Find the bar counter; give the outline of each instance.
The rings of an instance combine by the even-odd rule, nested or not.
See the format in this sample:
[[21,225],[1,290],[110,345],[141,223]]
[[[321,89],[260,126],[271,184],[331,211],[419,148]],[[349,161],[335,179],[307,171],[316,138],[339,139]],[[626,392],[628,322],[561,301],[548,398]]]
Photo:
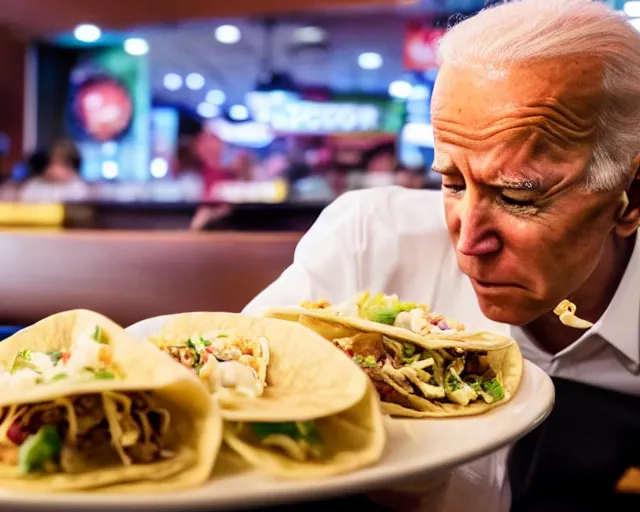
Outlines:
[[275,279],[291,262],[300,233],[262,233],[76,230],[0,231],[0,242],[3,255],[0,272],[0,325],[25,326],[56,312],[77,308],[87,308],[103,313],[125,326],[145,318],[163,314],[201,310],[238,312],[258,293]]
[[[178,202],[173,203],[139,202],[134,203],[120,202],[90,202],[65,204],[65,226],[72,229],[159,230],[187,230],[195,214],[201,208],[218,208],[222,203],[200,203]],[[259,231],[263,232],[284,231],[306,231],[326,206],[327,203],[287,202],[276,204],[256,204],[246,203],[229,205],[230,213],[223,218],[209,224],[204,229],[218,231]]]

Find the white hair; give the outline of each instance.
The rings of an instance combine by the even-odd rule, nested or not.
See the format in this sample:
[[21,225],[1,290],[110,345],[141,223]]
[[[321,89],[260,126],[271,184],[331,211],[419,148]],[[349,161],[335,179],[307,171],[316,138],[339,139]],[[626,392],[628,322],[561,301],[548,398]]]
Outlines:
[[463,67],[480,66],[488,69],[512,66],[523,62],[575,55],[591,56],[604,62],[603,84],[604,100],[599,114],[596,138],[586,179],[587,189],[594,191],[612,190],[629,182],[633,158],[640,152],[640,35],[626,19],[600,2],[585,0],[517,0],[488,8],[458,24],[449,30],[440,43],[441,62]]

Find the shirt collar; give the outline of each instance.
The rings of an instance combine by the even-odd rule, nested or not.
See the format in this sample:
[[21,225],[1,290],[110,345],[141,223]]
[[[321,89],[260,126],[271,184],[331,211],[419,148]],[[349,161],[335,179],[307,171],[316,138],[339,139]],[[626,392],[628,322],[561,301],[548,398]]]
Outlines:
[[599,320],[585,333],[585,337],[599,335],[636,364],[640,364],[640,244],[636,239],[632,254],[622,279],[609,305]]

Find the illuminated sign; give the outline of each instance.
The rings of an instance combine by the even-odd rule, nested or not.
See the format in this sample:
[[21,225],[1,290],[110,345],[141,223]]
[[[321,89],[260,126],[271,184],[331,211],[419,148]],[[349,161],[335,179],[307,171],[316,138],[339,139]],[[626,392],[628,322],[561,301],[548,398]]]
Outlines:
[[270,125],[276,132],[285,133],[308,134],[346,133],[376,132],[382,130],[383,111],[380,107],[373,104],[346,102],[319,102],[299,100],[283,94],[255,92],[247,94],[246,101],[254,119],[258,122]]
[[276,131],[283,132],[306,133],[331,133],[374,132],[379,130],[381,114],[379,109],[372,105],[363,105],[344,103],[325,103],[301,101],[284,105],[280,108],[273,110],[271,116],[271,124]]
[[213,119],[208,124],[209,130],[218,136],[224,142],[252,148],[260,148],[265,147],[272,143],[275,138],[272,127],[264,123],[250,121],[239,123],[232,123],[228,122],[223,119]]
[[288,195],[289,188],[287,182],[283,180],[277,180],[273,181],[255,182],[230,181],[218,183],[212,187],[209,195],[212,200],[222,201],[233,204],[246,203],[281,203],[285,201]]

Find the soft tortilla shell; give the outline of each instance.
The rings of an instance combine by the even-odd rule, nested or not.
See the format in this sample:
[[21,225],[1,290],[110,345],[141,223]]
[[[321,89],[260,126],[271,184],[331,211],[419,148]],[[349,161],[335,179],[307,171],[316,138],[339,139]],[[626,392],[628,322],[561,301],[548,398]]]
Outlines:
[[15,392],[4,391],[0,397],[0,407],[52,400],[59,397],[108,391],[152,391],[155,400],[171,414],[173,438],[169,440],[168,447],[177,454],[173,459],[150,464],[100,469],[80,474],[20,475],[15,467],[0,466],[0,486],[16,491],[61,492],[96,489],[102,492],[164,492],[198,485],[209,479],[222,439],[222,421],[217,407],[191,372],[174,361],[169,356],[138,342],[119,326],[104,316],[85,310],[74,310],[53,315],[17,333],[0,344],[0,362],[6,369],[12,366],[20,350],[43,351],[68,349],[76,336],[98,325],[109,335],[114,352],[114,359],[126,377],[121,380],[107,380],[80,382],[62,380]]
[[227,313],[189,313],[169,316],[158,335],[162,338],[179,341],[198,333],[220,331],[232,336],[251,338],[266,337],[269,346],[270,361],[267,371],[267,386],[261,397],[253,398],[238,396],[221,402],[223,419],[230,421],[304,421],[339,413],[352,407],[361,400],[367,389],[368,379],[353,362],[346,358],[342,352],[312,331],[298,324],[275,319],[255,318],[247,315]]
[[433,402],[407,393],[402,390],[397,390],[409,399],[415,409],[407,408],[393,403],[383,402],[382,407],[383,411],[391,416],[415,418],[436,417],[450,417],[469,416],[482,414],[493,408],[502,406],[512,399],[518,388],[523,374],[523,359],[518,345],[514,343],[507,348],[488,352],[486,357],[502,382],[505,394],[505,398],[490,405],[480,400],[464,407],[457,404]]
[[276,450],[252,444],[238,437],[233,425],[226,425],[224,435],[225,442],[247,462],[261,471],[271,476],[294,479],[322,478],[352,471],[375,463],[381,458],[386,442],[386,434],[377,394],[372,384],[368,384],[365,396],[353,407],[341,413],[316,420],[316,424],[324,442],[324,446],[327,451],[326,457],[318,461],[311,460],[302,462],[289,458]]
[[362,332],[379,332],[391,338],[410,342],[428,349],[447,348],[461,348],[467,350],[476,350],[487,351],[488,362],[502,380],[506,398],[490,405],[481,400],[465,406],[428,400],[408,393],[397,386],[393,387],[404,396],[412,403],[413,408],[404,407],[394,403],[382,402],[382,410],[391,416],[420,418],[427,417],[449,417],[478,415],[508,402],[516,392],[522,377],[523,369],[523,359],[519,348],[513,339],[490,333],[464,333],[450,336],[456,339],[445,339],[441,336],[435,339],[419,336],[406,330],[364,320],[332,316],[300,308],[290,308],[279,310],[269,310],[264,314],[291,321],[296,321],[313,330],[329,341],[339,338],[350,337]]
[[349,330],[360,332],[378,332],[395,339],[401,339],[428,348],[456,348],[480,350],[494,350],[508,347],[514,343],[513,339],[494,333],[482,331],[463,331],[459,333],[419,335],[408,330],[359,318],[340,316],[320,310],[313,310],[295,306],[288,308],[273,308],[265,310],[264,315],[265,317],[298,322],[302,320],[306,325],[311,326],[310,318],[330,324],[322,327],[324,332],[331,336],[331,328],[337,333],[348,333],[333,337],[347,337]]

